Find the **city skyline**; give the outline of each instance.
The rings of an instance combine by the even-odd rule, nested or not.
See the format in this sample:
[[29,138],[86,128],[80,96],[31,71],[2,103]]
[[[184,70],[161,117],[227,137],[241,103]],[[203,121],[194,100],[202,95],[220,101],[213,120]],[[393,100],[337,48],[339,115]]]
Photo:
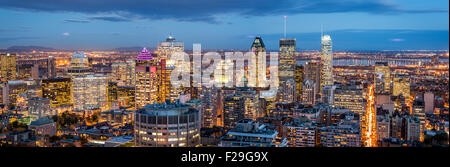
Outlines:
[[[159,3],[155,1],[130,1],[124,2],[112,1],[106,4],[99,0],[88,4],[84,1],[70,2],[64,2],[48,0],[38,2],[18,1],[10,2],[1,0],[0,5],[0,14],[4,16],[1,20],[4,26],[0,29],[0,49],[5,49],[11,46],[26,46],[30,45],[50,47],[60,49],[91,49],[104,50],[122,47],[154,47],[169,35],[173,35],[179,40],[185,42],[186,50],[191,50],[193,43],[201,43],[205,49],[231,49],[246,50],[250,48],[249,44],[255,36],[262,36],[268,50],[278,50],[278,39],[283,37],[283,16],[287,16],[287,38],[297,38],[297,50],[320,50],[320,26],[324,26],[324,32],[332,37],[335,44],[334,50],[448,50],[449,43],[448,18],[448,1],[436,1],[430,2],[397,0],[393,1],[348,1],[338,2],[322,0],[313,2],[298,1],[288,1],[278,2],[269,0],[256,3],[252,1],[247,1],[239,3],[231,1],[227,3],[220,1],[211,2],[207,1],[194,1],[174,3]],[[102,4],[102,8],[95,7]]]

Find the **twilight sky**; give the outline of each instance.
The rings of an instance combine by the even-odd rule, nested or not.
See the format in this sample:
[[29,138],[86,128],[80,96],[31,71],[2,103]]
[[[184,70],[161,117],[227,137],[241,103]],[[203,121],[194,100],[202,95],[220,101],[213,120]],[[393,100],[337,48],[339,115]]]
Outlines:
[[429,1],[419,0],[0,0],[0,49],[16,45],[32,45],[66,49],[110,49],[118,47],[128,47],[137,46],[154,48],[159,41],[163,41],[170,33],[179,41],[183,41],[187,50],[192,49],[192,43],[202,43],[202,48],[211,49],[249,49],[254,36],[261,36],[268,49],[278,49],[278,39],[283,37],[283,16],[287,15],[287,37],[297,38],[297,50],[320,49],[320,28],[322,23],[325,34],[332,35],[334,50],[379,50],[422,49],[449,49],[449,0],[433,0]]

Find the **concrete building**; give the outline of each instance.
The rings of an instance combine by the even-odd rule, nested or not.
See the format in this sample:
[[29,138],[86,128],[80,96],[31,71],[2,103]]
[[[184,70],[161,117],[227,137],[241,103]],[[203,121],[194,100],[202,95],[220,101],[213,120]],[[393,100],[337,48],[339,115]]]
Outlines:
[[258,123],[259,122],[254,122],[248,119],[243,119],[238,121],[235,127],[227,132],[225,136],[224,135],[219,144],[220,147],[283,147],[287,146],[287,140],[283,139],[279,142],[276,141],[276,137],[279,133],[275,130],[268,128],[267,125]]
[[200,144],[200,112],[186,104],[176,103],[168,103],[168,100],[166,103],[150,104],[136,111],[134,120],[135,138],[135,146],[152,147],[193,147]]
[[31,130],[35,132],[33,133],[38,136],[47,136],[51,137],[52,136],[56,136],[56,122],[49,118],[41,118],[41,119],[34,121],[32,121],[30,125],[27,127]]
[[328,126],[320,129],[320,144],[325,147],[361,147],[361,135],[359,127],[355,127],[348,125],[344,125],[340,126]]

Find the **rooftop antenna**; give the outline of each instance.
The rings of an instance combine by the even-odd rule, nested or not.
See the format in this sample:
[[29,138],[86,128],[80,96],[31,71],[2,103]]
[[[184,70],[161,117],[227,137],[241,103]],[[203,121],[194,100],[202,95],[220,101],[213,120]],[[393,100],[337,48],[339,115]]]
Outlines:
[[286,22],[287,16],[284,16],[284,37],[286,40]]

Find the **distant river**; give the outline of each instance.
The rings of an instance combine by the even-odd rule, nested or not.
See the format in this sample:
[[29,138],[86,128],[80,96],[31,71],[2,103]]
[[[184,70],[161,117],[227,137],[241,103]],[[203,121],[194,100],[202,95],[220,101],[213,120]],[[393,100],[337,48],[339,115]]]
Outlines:
[[[357,65],[366,66],[375,64],[375,62],[383,61],[384,60],[372,59],[334,59],[333,61],[333,65],[336,66],[340,66]],[[389,65],[419,65],[419,63],[422,64],[426,62],[430,62],[432,60],[430,59],[390,59],[392,60],[388,60]],[[297,60],[297,64],[305,65],[306,61],[307,62],[311,60]],[[444,62],[449,63],[449,59],[442,58],[444,59],[439,59],[440,62]]]

